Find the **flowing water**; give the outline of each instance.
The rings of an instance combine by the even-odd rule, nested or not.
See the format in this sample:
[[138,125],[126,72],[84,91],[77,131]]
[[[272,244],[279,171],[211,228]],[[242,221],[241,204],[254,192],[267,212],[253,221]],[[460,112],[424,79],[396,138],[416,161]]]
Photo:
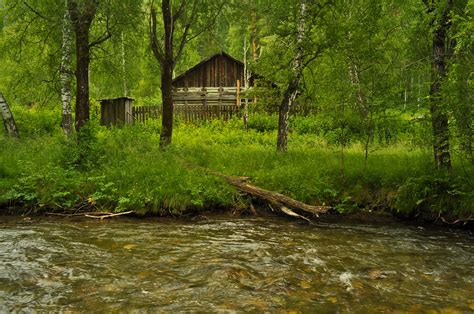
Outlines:
[[274,218],[215,218],[197,221],[115,219],[109,222],[60,220],[34,218],[30,221],[13,218],[0,217],[0,311],[36,310],[57,312],[69,310],[110,312],[141,310],[164,312],[188,311],[211,312],[328,312],[420,312],[433,310],[440,312],[474,312],[474,236],[467,231],[435,230],[395,224],[383,225],[347,224],[320,224],[311,225]]

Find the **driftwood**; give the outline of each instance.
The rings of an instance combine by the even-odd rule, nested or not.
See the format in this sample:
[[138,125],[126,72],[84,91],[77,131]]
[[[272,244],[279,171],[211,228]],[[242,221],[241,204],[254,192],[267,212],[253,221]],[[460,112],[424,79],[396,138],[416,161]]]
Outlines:
[[135,211],[130,211],[118,213],[104,212],[99,212],[95,211],[97,212],[91,212],[73,213],[69,214],[65,213],[61,213],[47,212],[46,215],[65,217],[85,217],[98,219],[102,220],[106,218],[110,218],[118,216],[126,215],[135,213],[133,212]]
[[471,214],[468,218],[462,219],[460,218],[452,222],[451,222],[447,220],[443,217],[442,218],[441,214],[437,217],[440,218],[443,223],[451,225],[461,224],[464,225],[468,224],[470,221],[474,221],[474,219]]
[[267,203],[272,210],[273,211],[277,211],[291,217],[302,219],[307,221],[311,221],[308,217],[319,217],[319,215],[327,212],[332,207],[328,206],[319,206],[309,205],[277,192],[270,191],[248,183],[249,177],[243,177],[229,176],[209,169],[205,169],[206,172],[219,176],[225,179],[228,183],[249,196],[257,198]]
[[85,214],[84,216],[89,218],[93,218],[102,220],[106,218],[110,218],[118,216],[126,215],[134,213],[134,211],[126,211],[128,212],[112,213],[110,214],[94,215]]
[[83,212],[67,213],[47,212],[44,214],[51,216],[70,217],[78,217],[88,215],[98,215],[113,214],[109,212],[101,212],[95,211],[93,212]]

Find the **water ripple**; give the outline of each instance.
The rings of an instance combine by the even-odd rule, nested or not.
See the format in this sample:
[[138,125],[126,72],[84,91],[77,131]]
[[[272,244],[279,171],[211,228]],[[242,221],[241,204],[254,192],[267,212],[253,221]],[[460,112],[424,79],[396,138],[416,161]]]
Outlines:
[[450,311],[471,311],[474,306],[474,247],[471,234],[459,231],[436,230],[432,231],[399,225],[382,226],[378,225],[321,224],[310,226],[278,219],[217,219],[192,223],[175,221],[136,221],[118,220],[106,223],[41,220],[28,224],[20,224],[11,219],[0,224],[0,311],[38,310],[43,311],[77,310],[82,311],[122,311],[135,310],[232,312],[237,311],[272,311],[288,310],[333,312],[344,311],[358,312],[427,311],[435,309]]

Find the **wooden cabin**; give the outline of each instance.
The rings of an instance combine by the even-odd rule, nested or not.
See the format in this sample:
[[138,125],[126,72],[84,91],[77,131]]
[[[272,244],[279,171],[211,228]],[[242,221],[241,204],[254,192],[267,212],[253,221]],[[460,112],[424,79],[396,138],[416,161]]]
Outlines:
[[[234,116],[242,105],[251,101],[245,98],[245,91],[250,87],[245,84],[245,64],[222,51],[202,61],[177,77],[173,81],[173,95],[174,113],[181,116],[187,121],[195,121],[219,118],[226,120]],[[146,121],[151,118],[156,119],[161,115],[162,106],[132,106],[132,98],[101,99],[101,124],[106,126],[127,124]],[[248,85],[252,85],[251,77]]]
[[206,106],[216,105],[223,106],[228,106],[233,105],[239,108],[243,101],[247,101],[242,97],[242,93],[247,87],[245,81],[245,64],[224,52],[220,52],[204,60],[177,77],[173,81],[173,98],[175,109],[179,110],[181,106],[194,105],[200,104]]

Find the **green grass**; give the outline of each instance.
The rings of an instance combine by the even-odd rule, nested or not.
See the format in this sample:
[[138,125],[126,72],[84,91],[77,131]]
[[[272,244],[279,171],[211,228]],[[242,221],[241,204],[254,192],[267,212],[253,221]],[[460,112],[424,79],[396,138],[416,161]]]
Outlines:
[[[275,152],[276,129],[253,126],[246,132],[238,119],[227,122],[215,121],[198,125],[178,123],[175,129],[172,147],[163,152],[159,148],[159,123],[153,121],[147,124],[108,129],[96,126],[79,147],[74,139],[65,139],[59,129],[22,132],[25,136],[19,141],[0,137],[0,202],[3,206],[44,212],[88,204],[99,209],[121,211],[132,209],[143,214],[177,214],[221,207],[228,208],[245,201],[237,192],[220,178],[207,173],[189,164],[213,169],[229,175],[250,176],[252,183],[311,204],[330,204],[342,212],[363,208],[392,210],[407,215],[414,215],[422,212],[434,215],[441,213],[447,217],[460,217],[473,213],[473,169],[455,160],[454,173],[449,176],[432,172],[431,151],[396,142],[389,146],[373,145],[365,167],[363,147],[356,142],[344,150],[344,166],[340,147],[328,144],[322,136],[295,128],[289,138],[289,151],[285,154]],[[299,122],[308,130],[311,121]]]

